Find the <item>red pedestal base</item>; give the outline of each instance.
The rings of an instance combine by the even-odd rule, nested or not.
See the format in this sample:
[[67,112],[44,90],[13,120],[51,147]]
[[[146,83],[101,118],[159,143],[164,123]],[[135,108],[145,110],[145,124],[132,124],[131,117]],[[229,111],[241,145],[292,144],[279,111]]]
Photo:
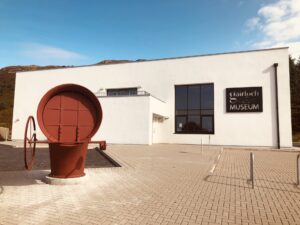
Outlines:
[[49,143],[51,170],[50,177],[61,178],[71,178],[84,176],[84,170],[87,151],[88,143],[75,144],[71,144],[53,143]]

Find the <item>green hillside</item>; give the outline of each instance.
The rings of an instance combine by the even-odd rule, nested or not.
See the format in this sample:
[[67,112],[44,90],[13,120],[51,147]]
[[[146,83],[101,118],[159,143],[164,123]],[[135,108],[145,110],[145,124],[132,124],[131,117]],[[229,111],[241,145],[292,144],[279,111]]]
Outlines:
[[290,77],[291,97],[291,103],[292,119],[293,139],[295,141],[300,142],[300,57],[298,61],[292,60],[290,57]]
[[30,66],[11,66],[0,69],[0,127],[7,127],[11,129],[12,122],[13,108],[14,94],[15,80],[15,76],[16,72],[23,71],[28,71],[44,69],[59,68],[63,68],[67,66],[46,66],[44,67],[32,65]]
[[11,124],[13,109],[14,87],[15,83],[15,77],[14,75],[6,76],[2,76],[2,74],[0,74],[0,127],[7,127],[11,128]]

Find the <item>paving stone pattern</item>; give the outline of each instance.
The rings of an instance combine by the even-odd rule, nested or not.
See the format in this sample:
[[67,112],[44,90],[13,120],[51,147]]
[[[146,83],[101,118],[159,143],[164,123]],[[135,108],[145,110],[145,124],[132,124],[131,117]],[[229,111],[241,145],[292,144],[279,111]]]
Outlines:
[[[106,153],[120,163],[123,167],[95,168],[85,169],[88,176],[87,182],[79,185],[57,186],[44,184],[41,179],[48,174],[49,170],[19,171],[0,171],[0,224],[94,224],[230,224],[300,224],[300,189],[295,188],[296,176],[296,152],[255,151],[255,188],[251,189],[251,185],[247,180],[249,176],[249,150],[225,149],[220,158],[213,174],[209,175],[209,171],[215,162],[220,151],[220,147],[205,147],[202,152],[200,146],[192,145],[155,145],[151,146],[123,145],[110,145]],[[0,163],[13,162],[10,160],[4,161],[2,157]]]

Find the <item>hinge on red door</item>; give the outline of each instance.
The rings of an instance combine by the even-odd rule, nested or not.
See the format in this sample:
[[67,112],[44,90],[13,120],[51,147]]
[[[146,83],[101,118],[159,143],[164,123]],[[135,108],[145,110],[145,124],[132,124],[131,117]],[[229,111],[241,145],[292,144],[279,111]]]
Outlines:
[[61,137],[61,125],[59,125],[58,132],[58,141],[60,141]]
[[79,142],[80,138],[79,133],[79,127],[77,125],[76,130],[76,142]]

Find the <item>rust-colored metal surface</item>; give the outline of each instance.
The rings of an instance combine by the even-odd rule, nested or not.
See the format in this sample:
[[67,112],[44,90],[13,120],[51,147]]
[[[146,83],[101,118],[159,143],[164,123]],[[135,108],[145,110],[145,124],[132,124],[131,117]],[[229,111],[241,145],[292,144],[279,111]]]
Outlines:
[[81,86],[72,84],[67,84],[65,85],[61,85],[54,88],[47,92],[42,99],[39,104],[37,113],[39,126],[47,138],[49,142],[62,143],[81,143],[89,141],[91,138],[97,131],[100,126],[102,119],[102,110],[99,101],[95,95],[87,89]]
[[51,172],[49,176],[59,178],[70,178],[79,177],[84,175],[84,170],[87,152],[88,142],[72,145],[68,145],[57,143],[49,143],[50,158]]
[[[89,90],[81,86],[73,84],[64,84],[56,87],[48,91],[41,100],[38,106],[37,115],[39,126],[47,138],[46,143],[50,143],[49,144],[51,171],[50,176],[58,178],[66,178],[79,177],[84,175],[84,169],[88,143],[92,143],[91,138],[96,133],[100,126],[102,119],[102,111],[101,106],[96,96]],[[33,164],[35,153],[35,147],[36,143],[45,143],[45,141],[37,141],[35,131],[35,125],[34,118],[30,115],[26,125],[24,143],[24,157],[26,169],[30,170]],[[106,141],[97,141],[93,143],[99,143],[99,148],[102,150],[106,149]]]

